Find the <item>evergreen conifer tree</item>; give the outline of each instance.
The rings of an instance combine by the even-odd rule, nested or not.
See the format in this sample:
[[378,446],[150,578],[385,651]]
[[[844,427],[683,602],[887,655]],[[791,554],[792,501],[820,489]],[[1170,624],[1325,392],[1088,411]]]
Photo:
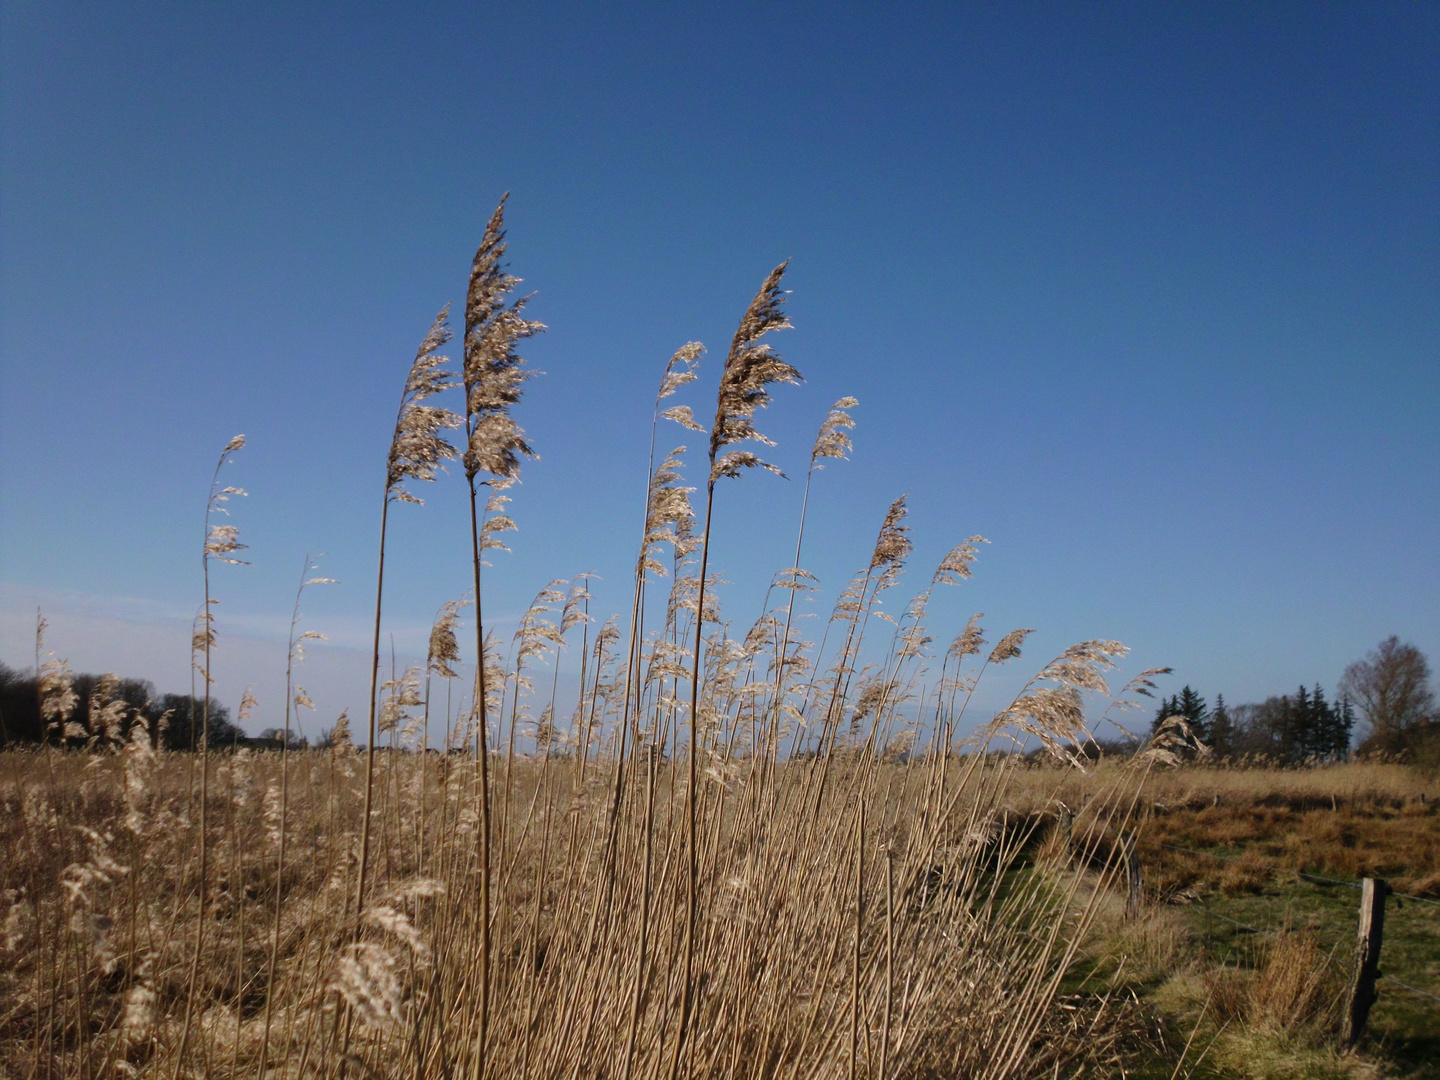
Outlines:
[[1341,699],[1338,721],[1336,725],[1333,752],[1340,757],[1345,757],[1349,755],[1355,720],[1354,709],[1349,697],[1345,696]]
[[1334,711],[1326,700],[1321,686],[1317,683],[1311,694],[1311,707],[1305,732],[1304,747],[1304,757],[1328,757],[1334,744]]
[[1162,723],[1169,717],[1179,713],[1177,696],[1161,700],[1152,723],[1152,732],[1157,731]]
[[1209,744],[1208,720],[1209,714],[1205,700],[1187,684],[1182,689],[1180,694],[1174,703],[1174,714],[1184,716],[1189,724],[1196,737],[1203,743]]
[[1233,724],[1223,698],[1223,694],[1217,694],[1216,703],[1209,721],[1209,745],[1217,756],[1228,757],[1233,755],[1235,748],[1234,740],[1235,734]]

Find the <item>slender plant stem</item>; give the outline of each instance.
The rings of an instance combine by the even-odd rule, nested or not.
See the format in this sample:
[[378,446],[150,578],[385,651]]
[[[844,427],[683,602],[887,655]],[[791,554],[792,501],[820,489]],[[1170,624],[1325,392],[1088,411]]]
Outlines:
[[[477,736],[480,782],[480,821],[479,836],[481,867],[480,960],[480,1001],[478,1030],[473,1072],[475,1080],[483,1078],[489,1033],[491,914],[491,818],[488,751],[486,669],[484,651],[481,582],[481,556],[476,486],[473,474],[468,477],[476,635],[476,688]],[[472,426],[467,415],[467,446]]]
[[368,710],[368,729],[366,753],[365,790],[360,849],[360,861],[355,896],[355,911],[357,916],[364,911],[364,899],[368,878],[374,765],[377,719],[376,712],[386,536],[390,501],[390,487],[388,477],[381,517],[373,639]]

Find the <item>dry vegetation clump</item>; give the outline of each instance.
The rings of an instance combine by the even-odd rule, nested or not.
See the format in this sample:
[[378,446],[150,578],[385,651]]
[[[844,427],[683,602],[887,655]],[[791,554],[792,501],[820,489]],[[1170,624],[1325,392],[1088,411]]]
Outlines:
[[1339,1029],[1345,990],[1343,966],[1331,952],[1324,950],[1311,932],[1287,930],[1252,946],[1257,955],[1247,967],[1225,964],[1203,972],[1209,1015],[1218,1023],[1235,1024],[1250,1034],[1320,1046],[1333,1040]]
[[1337,1041],[1345,999],[1344,964],[1309,932],[1287,930],[1268,940],[1254,943],[1248,965],[1226,964],[1201,969],[1191,1005],[1199,1008],[1212,1062],[1228,1076],[1300,1076],[1370,1077],[1381,1073],[1376,1063],[1339,1051]]

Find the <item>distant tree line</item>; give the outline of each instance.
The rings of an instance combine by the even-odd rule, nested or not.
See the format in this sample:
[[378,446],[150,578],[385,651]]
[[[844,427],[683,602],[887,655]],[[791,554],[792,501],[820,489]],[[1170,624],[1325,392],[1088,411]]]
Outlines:
[[1418,649],[1391,636],[1364,659],[1349,666],[1339,684],[1337,700],[1328,700],[1320,684],[1308,689],[1302,685],[1292,694],[1273,696],[1260,703],[1230,706],[1217,694],[1213,708],[1189,685],[1159,704],[1151,727],[1156,730],[1169,717],[1182,716],[1198,741],[1220,757],[1261,756],[1286,763],[1342,758],[1350,754],[1360,720],[1360,740],[1356,750],[1363,755],[1380,754],[1434,764],[1440,762],[1440,721],[1436,720],[1434,695],[1430,689],[1428,661]]
[[1177,695],[1162,702],[1155,715],[1155,728],[1170,716],[1183,716],[1197,740],[1221,757],[1264,756],[1276,761],[1297,762],[1309,759],[1343,758],[1350,753],[1355,716],[1353,707],[1347,698],[1333,703],[1327,700],[1323,688],[1318,684],[1311,690],[1301,685],[1294,694],[1273,696],[1258,704],[1227,705],[1222,695],[1217,695],[1213,709],[1188,685]]
[[[74,705],[61,720],[42,720],[40,687],[34,674],[15,670],[0,662],[0,745],[48,742],[53,745],[80,747],[96,740],[128,739],[133,723],[143,723],[155,744],[171,750],[198,749],[205,706],[200,699],[173,693],[157,694],[154,684],[144,680],[81,673],[73,677]],[[231,720],[228,708],[212,698],[209,704],[209,734],[211,746],[228,746],[237,742],[252,743]]]

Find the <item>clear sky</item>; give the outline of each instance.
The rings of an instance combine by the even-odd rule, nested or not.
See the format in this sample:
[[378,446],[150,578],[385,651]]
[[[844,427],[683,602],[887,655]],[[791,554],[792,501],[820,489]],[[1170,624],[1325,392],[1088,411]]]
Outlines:
[[[218,696],[231,703],[253,682],[271,723],[283,699],[284,632],[305,551],[329,551],[303,625],[330,636],[305,665],[320,722],[361,709],[385,449],[407,364],[436,309],[462,299],[470,258],[499,195],[509,190],[510,261],[550,331],[526,350],[537,378],[516,413],[543,459],[527,464],[512,508],[521,530],[487,576],[487,607],[504,631],[545,581],[594,569],[600,616],[627,606],[654,389],[668,355],[691,338],[710,347],[700,380],[679,397],[709,422],[716,376],[737,319],[770,267],[788,257],[792,329],[775,342],[808,381],[779,389],[760,423],[793,481],[756,473],[720,489],[713,556],[739,630],[757,614],[770,572],[790,562],[803,470],[816,426],[834,398],[857,396],[855,456],[818,476],[804,562],[822,580],[821,613],[868,554],[886,505],[909,491],[916,548],[904,603],[949,547],[975,532],[988,537],[974,581],[936,601],[931,626],[945,640],[979,610],[992,639],[1019,625],[1039,628],[1021,665],[1031,670],[1075,639],[1120,638],[1138,666],[1173,665],[1174,679],[1236,703],[1338,678],[1346,664],[1395,632],[1440,662],[1440,12],[1435,4],[552,5],[548,4],[3,4],[3,160],[0,171],[0,660],[28,667],[35,605],[52,620],[50,646],[80,669],[144,675],[166,689],[187,688],[187,626],[200,601],[201,513],[215,454],[237,432],[250,439],[226,478],[251,492],[233,511],[253,566],[218,568]],[[402,662],[420,646],[436,607],[465,588],[469,538],[458,472],[394,515],[386,623]]]

